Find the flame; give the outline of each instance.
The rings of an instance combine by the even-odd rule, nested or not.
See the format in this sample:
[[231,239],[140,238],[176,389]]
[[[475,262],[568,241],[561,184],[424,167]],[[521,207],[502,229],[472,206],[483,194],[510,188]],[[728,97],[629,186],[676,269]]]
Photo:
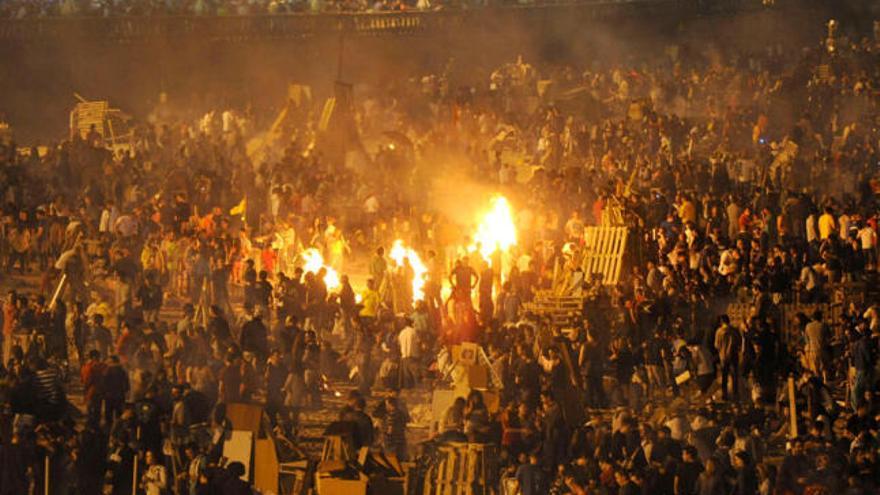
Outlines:
[[428,270],[416,252],[412,249],[404,246],[402,240],[399,239],[394,241],[389,254],[390,258],[395,262],[397,266],[403,266],[404,259],[408,259],[414,274],[412,285],[413,301],[424,300],[424,294],[425,276]]
[[304,262],[303,271],[317,274],[321,268],[326,268],[326,273],[323,280],[329,292],[340,287],[340,282],[338,273],[332,267],[325,265],[323,257],[319,251],[315,248],[309,248],[300,253],[300,256]]
[[469,252],[478,251],[484,259],[490,264],[492,255],[497,251],[506,252],[513,246],[517,244],[517,235],[512,212],[509,202],[502,195],[497,195],[492,198],[490,210],[484,215],[473,236],[473,244],[467,248]]

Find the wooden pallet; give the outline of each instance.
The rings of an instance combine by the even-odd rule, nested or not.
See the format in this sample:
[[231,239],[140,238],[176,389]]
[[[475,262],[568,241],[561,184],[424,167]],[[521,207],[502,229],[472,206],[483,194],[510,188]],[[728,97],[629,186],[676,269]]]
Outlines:
[[617,285],[622,269],[624,255],[628,234],[628,228],[617,226],[588,226],[585,231],[585,240],[583,262],[583,270],[586,277],[600,277],[603,285]]
[[489,493],[489,481],[497,469],[497,452],[494,446],[481,444],[451,442],[444,445],[439,446],[437,452],[437,461],[429,470],[425,477],[424,494],[429,495],[473,495]]

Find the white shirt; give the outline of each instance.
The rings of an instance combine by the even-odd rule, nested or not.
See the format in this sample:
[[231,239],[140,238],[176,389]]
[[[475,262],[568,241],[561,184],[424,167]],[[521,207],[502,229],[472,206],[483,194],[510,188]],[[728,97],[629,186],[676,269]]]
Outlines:
[[860,240],[862,250],[868,250],[872,249],[876,246],[877,236],[876,232],[870,226],[866,226],[858,231],[858,236]]
[[119,233],[124,237],[130,237],[136,235],[138,230],[138,224],[136,218],[131,215],[124,215],[117,218],[114,224],[114,230]]
[[806,222],[806,233],[807,241],[811,242],[818,239],[817,227],[816,222],[816,216],[812,214],[807,217]]
[[418,337],[414,328],[410,324],[400,331],[398,337],[398,341],[402,358],[411,358],[416,356],[418,349]]
[[719,272],[723,277],[735,272],[737,267],[736,260],[734,254],[734,250],[729,249],[722,252],[718,269]]
[[105,208],[102,212],[100,219],[99,228],[100,233],[108,233],[112,231],[112,228],[115,224],[118,217],[118,213],[115,207],[109,209]]

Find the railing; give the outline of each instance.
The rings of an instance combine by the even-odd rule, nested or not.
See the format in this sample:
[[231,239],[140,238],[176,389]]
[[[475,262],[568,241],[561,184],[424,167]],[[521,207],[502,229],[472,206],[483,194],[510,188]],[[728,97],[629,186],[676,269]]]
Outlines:
[[580,19],[584,20],[631,16],[649,16],[659,14],[684,14],[697,11],[699,2],[695,0],[598,0],[576,3],[518,7],[489,7],[471,10],[424,11],[340,14],[293,14],[229,16],[63,17],[0,19],[0,39],[19,40],[74,39],[79,38],[130,39],[169,38],[191,36],[221,39],[306,37],[336,33],[363,35],[401,34],[451,30],[464,27],[479,28],[514,22],[526,22]]

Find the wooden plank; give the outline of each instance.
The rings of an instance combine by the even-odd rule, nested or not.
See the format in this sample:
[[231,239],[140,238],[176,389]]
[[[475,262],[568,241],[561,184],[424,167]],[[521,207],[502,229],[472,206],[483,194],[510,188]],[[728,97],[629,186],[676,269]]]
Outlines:
[[279,469],[276,451],[272,437],[268,437],[263,439],[256,439],[255,444],[254,483],[254,487],[258,489],[263,493],[277,493],[279,488]]
[[233,429],[252,432],[255,436],[259,432],[262,415],[262,408],[258,405],[239,403],[231,403],[227,405],[227,417],[232,424]]
[[224,442],[223,451],[223,456],[230,462],[240,462],[244,465],[245,473],[240,477],[244,481],[250,481],[251,459],[253,447],[253,439],[254,435],[251,431],[233,430],[230,435],[229,439]]
[[608,236],[608,228],[601,228],[598,233],[598,238],[597,247],[595,255],[595,265],[593,271],[590,275],[594,273],[602,274],[604,283],[604,258],[606,251],[606,243]]
[[624,229],[617,227],[615,230],[614,243],[611,249],[610,254],[612,262],[608,270],[608,283],[611,284],[618,282],[615,275],[617,272],[621,263],[621,237],[624,233]]
[[626,239],[629,233],[625,228],[620,237],[620,249],[619,253],[617,257],[617,265],[614,269],[614,274],[613,279],[611,283],[616,284],[619,279],[620,281],[620,273],[623,267],[623,255],[626,249]]
[[598,247],[597,260],[597,272],[601,274],[604,282],[605,267],[607,258],[608,243],[611,233],[609,229],[603,228],[600,232],[600,242]]

